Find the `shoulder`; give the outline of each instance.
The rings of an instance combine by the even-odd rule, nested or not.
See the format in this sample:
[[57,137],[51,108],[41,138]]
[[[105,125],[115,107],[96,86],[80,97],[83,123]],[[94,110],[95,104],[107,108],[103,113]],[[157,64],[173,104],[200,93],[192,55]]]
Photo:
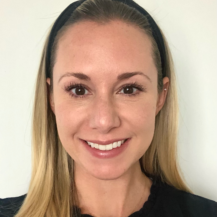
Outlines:
[[161,206],[163,206],[164,211],[171,215],[167,215],[169,216],[198,217],[207,217],[205,216],[213,217],[217,217],[217,202],[198,196],[184,191],[179,190],[173,187],[162,183],[157,185],[158,191],[158,198],[156,201],[157,203],[161,203]]
[[18,197],[14,197],[2,199],[0,197],[0,217],[12,217],[17,213],[21,206],[26,196],[26,194]]

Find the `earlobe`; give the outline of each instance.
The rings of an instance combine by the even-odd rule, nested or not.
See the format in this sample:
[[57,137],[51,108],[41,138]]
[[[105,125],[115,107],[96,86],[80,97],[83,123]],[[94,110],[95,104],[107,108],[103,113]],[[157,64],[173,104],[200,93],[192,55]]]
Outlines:
[[156,108],[156,114],[155,114],[156,116],[163,107],[166,100],[167,95],[169,87],[169,79],[168,77],[164,77],[163,80],[163,89],[161,93],[159,94],[158,99],[157,105]]
[[50,92],[50,78],[47,78],[46,82],[47,80],[46,84],[47,82],[47,94],[49,101],[50,106],[54,114],[55,114],[55,110],[54,107],[55,109],[53,97],[53,93]]

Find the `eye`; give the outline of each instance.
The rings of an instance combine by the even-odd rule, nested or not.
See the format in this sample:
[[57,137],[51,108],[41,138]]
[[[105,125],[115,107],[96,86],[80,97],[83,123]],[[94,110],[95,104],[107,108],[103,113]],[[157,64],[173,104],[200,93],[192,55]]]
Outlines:
[[[87,90],[88,88],[84,85],[80,83],[70,83],[69,85],[65,86],[65,90],[73,97],[77,98],[81,98],[86,97],[88,91]],[[121,91],[119,92],[122,92],[121,94],[128,96],[135,96],[141,92],[145,92],[146,90],[143,86],[138,84],[136,82],[132,83],[126,84],[120,88]],[[122,91],[123,90],[123,92]]]
[[142,85],[140,85],[135,82],[134,83],[126,84],[122,87],[122,89],[125,95],[130,96],[134,96],[138,94],[139,94],[139,92],[143,91],[144,93],[145,89]]
[[87,89],[83,84],[79,83],[70,83],[69,85],[65,87],[65,90],[73,97],[78,98],[82,98],[86,96],[84,95],[87,91]]

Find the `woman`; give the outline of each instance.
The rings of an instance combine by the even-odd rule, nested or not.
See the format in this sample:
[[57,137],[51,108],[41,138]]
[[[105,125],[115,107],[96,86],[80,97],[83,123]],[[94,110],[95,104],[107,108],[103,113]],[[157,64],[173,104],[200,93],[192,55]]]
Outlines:
[[10,205],[10,199],[4,201],[4,207],[10,206],[11,212],[17,213],[16,217],[32,216],[36,217],[105,216],[154,216],[171,217],[178,216],[182,217],[205,216],[213,217],[217,215],[217,203],[192,194],[180,176],[176,160],[177,126],[177,117],[178,113],[175,78],[169,48],[161,31],[149,14],[132,0],[81,0],[73,3],[63,11],[54,24],[45,44],[37,79],[33,123],[33,163],[32,176],[28,194],[12,200],[14,211]]

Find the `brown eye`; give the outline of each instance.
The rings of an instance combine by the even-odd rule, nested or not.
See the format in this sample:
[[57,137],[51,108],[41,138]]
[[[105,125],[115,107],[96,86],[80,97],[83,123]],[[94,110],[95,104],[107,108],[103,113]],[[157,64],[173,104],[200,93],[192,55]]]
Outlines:
[[[88,88],[84,85],[80,83],[71,83],[65,87],[66,92],[68,92],[70,96],[77,98],[82,98],[87,97],[88,90],[87,90]],[[127,84],[122,87],[120,92],[122,92],[121,94],[125,95],[126,96],[135,96],[141,92],[145,92],[147,90],[143,86],[138,84],[135,82],[133,83]]]
[[75,92],[72,91],[74,95],[84,95],[85,93],[85,88],[81,86],[78,86],[74,88],[71,90],[75,90]]
[[[132,86],[129,86],[122,89],[126,90],[124,91],[125,94],[133,94],[133,90],[134,88]],[[135,89],[136,89],[136,88]]]
[[121,92],[126,95],[127,95],[131,96],[136,94],[136,91],[139,89],[137,87],[130,85],[132,86],[129,85],[124,87],[123,87]]
[[141,92],[145,92],[146,90],[142,85],[138,84],[135,81],[134,83],[130,83],[123,86],[120,92],[122,92],[121,94],[128,96],[135,96]]
[[86,97],[87,93],[88,92],[86,87],[83,84],[79,83],[70,83],[70,84],[65,86],[65,90],[69,93],[70,96],[77,98],[81,98]]

